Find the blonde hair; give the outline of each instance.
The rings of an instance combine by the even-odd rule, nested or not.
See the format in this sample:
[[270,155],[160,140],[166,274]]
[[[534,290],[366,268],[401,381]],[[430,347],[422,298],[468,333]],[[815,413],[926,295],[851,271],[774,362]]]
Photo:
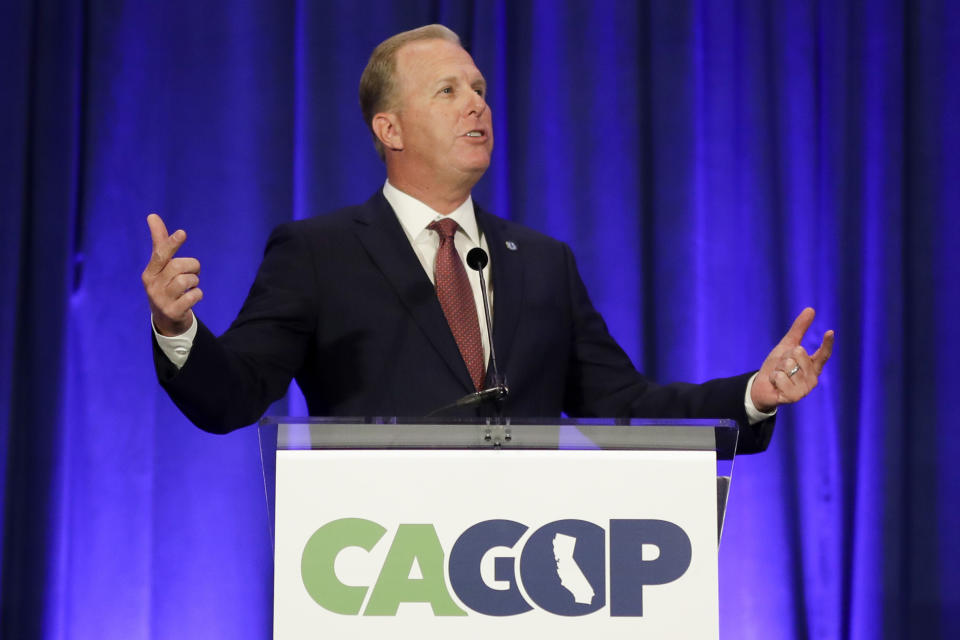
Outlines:
[[373,51],[360,79],[359,90],[359,101],[364,120],[370,129],[377,152],[381,159],[385,160],[385,151],[372,126],[373,117],[378,113],[393,110],[397,85],[395,76],[396,68],[396,53],[405,45],[415,41],[437,39],[445,40],[461,46],[460,37],[454,32],[441,24],[431,24],[397,34],[380,43]]

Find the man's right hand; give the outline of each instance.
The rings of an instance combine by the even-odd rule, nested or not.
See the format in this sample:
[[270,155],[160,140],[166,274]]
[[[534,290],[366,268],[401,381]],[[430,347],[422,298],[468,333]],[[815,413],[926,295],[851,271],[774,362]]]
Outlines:
[[180,335],[189,329],[193,321],[192,307],[202,299],[203,293],[198,287],[200,264],[195,258],[174,258],[177,251],[186,239],[186,232],[181,229],[169,236],[163,220],[156,214],[150,214],[147,218],[153,245],[152,255],[141,277],[149,300],[155,328],[161,335],[168,336]]

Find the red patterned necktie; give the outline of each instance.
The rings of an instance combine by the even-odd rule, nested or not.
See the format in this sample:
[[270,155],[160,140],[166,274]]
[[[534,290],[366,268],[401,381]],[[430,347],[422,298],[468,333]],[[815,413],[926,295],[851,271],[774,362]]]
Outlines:
[[437,232],[441,236],[435,262],[435,279],[438,298],[461,354],[466,364],[476,390],[482,390],[485,376],[485,368],[478,316],[473,292],[465,268],[453,242],[458,225],[456,221],[447,218],[431,223],[428,228]]

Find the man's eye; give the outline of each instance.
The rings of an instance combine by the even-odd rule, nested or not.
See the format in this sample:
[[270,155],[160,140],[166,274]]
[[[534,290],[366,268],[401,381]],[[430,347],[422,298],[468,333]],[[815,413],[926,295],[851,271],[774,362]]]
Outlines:
[[485,95],[485,91],[482,89],[475,89],[475,91],[480,97],[484,97]]
[[440,90],[440,93],[445,94],[451,94],[454,92],[453,91],[452,87],[445,87]]

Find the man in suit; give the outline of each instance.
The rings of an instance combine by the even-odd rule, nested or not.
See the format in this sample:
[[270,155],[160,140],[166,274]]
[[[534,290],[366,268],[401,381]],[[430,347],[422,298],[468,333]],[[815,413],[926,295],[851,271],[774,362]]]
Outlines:
[[769,354],[759,372],[699,384],[656,385],[636,371],[591,304],[567,245],[492,215],[473,205],[471,190],[489,165],[494,137],[484,78],[453,32],[436,24],[393,36],[376,48],[360,82],[361,107],[387,171],[387,183],[366,204],[281,226],[273,232],[251,292],[230,330],[216,339],[191,310],[200,299],[198,260],[173,257],[187,237],[182,229],[169,236],[159,216],[148,216],[154,248],[142,277],[152,309],[158,377],[174,401],[195,424],[210,431],[225,432],[252,423],[297,379],[312,415],[424,415],[490,383],[489,355],[478,273],[464,267],[463,258],[471,248],[481,247],[491,256],[485,272],[493,309],[493,343],[511,390],[502,410],[513,417],[602,416],[735,418],[742,426],[739,451],[762,451],[770,440],[775,407],[800,399],[812,390],[832,348],[833,334],[828,331],[819,349],[809,356],[799,343],[813,319],[813,309],[804,310],[781,342]]

